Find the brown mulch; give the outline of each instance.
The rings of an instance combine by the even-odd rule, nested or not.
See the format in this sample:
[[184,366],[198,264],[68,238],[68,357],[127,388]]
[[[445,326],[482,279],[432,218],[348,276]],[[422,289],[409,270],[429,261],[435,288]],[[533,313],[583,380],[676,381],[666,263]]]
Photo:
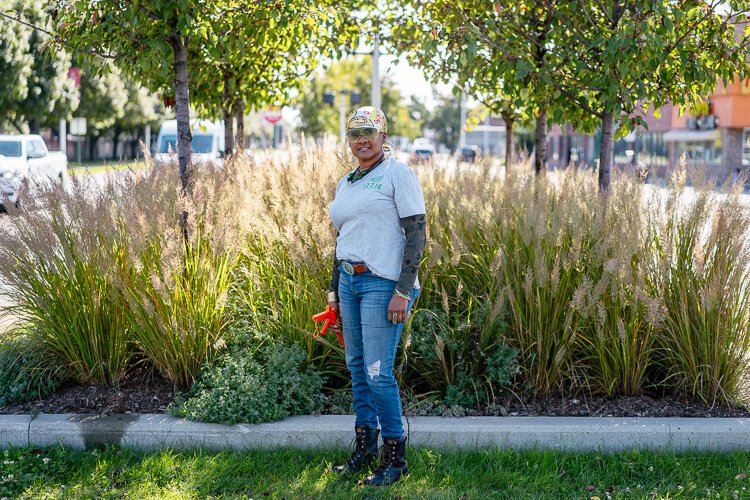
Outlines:
[[[404,411],[407,416],[580,416],[643,417],[750,417],[750,412],[744,409],[682,401],[674,397],[655,397],[649,396],[609,398],[604,397],[560,396],[538,399],[532,399],[511,395],[498,400],[496,404],[469,409],[449,407],[439,403],[404,401]],[[164,413],[168,405],[174,401],[175,394],[184,391],[162,377],[153,369],[141,369],[129,374],[117,388],[94,385],[67,385],[42,400],[13,404],[0,407],[0,414],[67,413],[100,414],[131,413]],[[351,413],[351,396],[345,393],[338,393],[335,397],[328,395],[323,414],[342,414]]]
[[585,416],[610,417],[750,417],[750,412],[744,409],[682,401],[677,398],[670,396],[656,398],[648,396],[608,398],[604,397],[584,398],[580,397],[574,398],[551,398],[531,401],[515,398],[507,401],[508,416]]
[[38,401],[32,401],[0,406],[0,414],[67,413],[101,414],[105,415],[120,413],[164,413],[168,405],[174,401],[175,394],[184,390],[163,378],[154,369],[138,369],[128,374],[118,387],[110,387],[99,385],[79,385],[71,384],[62,387],[54,393]]

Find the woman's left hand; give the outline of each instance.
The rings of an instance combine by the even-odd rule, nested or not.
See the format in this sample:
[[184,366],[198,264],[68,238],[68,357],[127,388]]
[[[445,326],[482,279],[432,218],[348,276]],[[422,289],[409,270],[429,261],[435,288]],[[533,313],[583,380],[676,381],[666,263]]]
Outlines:
[[388,320],[393,323],[405,323],[407,316],[407,312],[408,300],[399,296],[394,294],[389,302],[388,311]]

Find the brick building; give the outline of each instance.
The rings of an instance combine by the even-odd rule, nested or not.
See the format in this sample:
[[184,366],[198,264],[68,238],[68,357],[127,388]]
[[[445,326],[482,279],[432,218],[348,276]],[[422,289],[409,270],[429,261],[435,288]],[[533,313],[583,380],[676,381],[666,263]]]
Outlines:
[[[706,166],[711,174],[722,180],[740,171],[750,171],[750,81],[736,80],[725,87],[721,82],[703,104],[681,115],[678,107],[670,105],[661,108],[661,118],[657,119],[651,114],[646,117],[648,128],[630,134],[615,144],[615,163],[621,166],[644,165],[654,171],[663,171],[664,167],[676,165],[683,154],[687,156],[688,164]],[[551,167],[562,167],[569,164],[584,166],[595,166],[599,153],[599,137],[574,133],[572,127],[555,125],[550,128],[548,148],[548,160]]]

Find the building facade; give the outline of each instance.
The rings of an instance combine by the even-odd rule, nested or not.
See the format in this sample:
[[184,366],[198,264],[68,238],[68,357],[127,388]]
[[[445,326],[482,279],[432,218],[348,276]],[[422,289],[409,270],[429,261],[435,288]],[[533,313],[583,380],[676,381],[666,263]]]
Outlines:
[[[629,134],[615,144],[614,159],[616,165],[621,167],[636,166],[662,174],[666,168],[677,165],[684,154],[688,165],[705,166],[710,174],[720,179],[750,171],[750,81],[737,80],[725,86],[721,82],[705,102],[682,113],[677,106],[668,105],[662,108],[660,117],[656,118],[652,112],[645,118],[647,126]],[[572,165],[592,167],[597,164],[599,152],[599,136],[578,134],[569,126],[556,126],[551,126],[548,141],[548,160],[551,167],[561,167]]]

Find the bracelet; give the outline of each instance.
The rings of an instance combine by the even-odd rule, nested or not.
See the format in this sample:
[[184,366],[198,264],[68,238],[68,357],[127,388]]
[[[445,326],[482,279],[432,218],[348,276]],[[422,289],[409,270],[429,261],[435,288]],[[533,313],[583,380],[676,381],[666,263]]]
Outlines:
[[327,294],[327,301],[330,302],[338,302],[336,292],[332,291],[329,291]]
[[410,296],[401,292],[397,289],[394,289],[394,294],[401,298],[408,300],[410,300]]

